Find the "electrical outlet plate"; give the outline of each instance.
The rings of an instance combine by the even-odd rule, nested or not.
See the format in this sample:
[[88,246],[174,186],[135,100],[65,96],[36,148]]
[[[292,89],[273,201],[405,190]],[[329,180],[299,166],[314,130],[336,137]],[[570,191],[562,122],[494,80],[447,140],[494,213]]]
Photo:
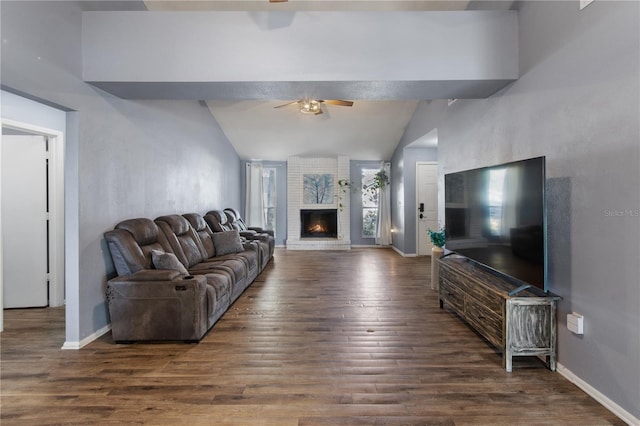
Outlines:
[[584,318],[581,314],[572,313],[567,315],[567,328],[575,334],[581,335],[584,334]]
[[584,9],[586,7],[594,1],[596,0],[580,0],[580,10]]

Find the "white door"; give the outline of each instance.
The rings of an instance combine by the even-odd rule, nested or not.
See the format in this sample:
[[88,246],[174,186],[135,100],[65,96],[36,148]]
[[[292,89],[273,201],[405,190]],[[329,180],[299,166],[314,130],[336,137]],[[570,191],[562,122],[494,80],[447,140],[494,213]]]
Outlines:
[[2,150],[1,177],[2,238],[3,270],[3,308],[42,307],[48,305],[47,260],[47,183],[46,142],[43,136],[15,136],[3,135],[0,148]]
[[431,249],[433,246],[430,241],[427,231],[428,229],[435,230],[439,229],[438,219],[437,192],[438,167],[437,164],[429,163],[417,163],[416,176],[416,181],[417,199],[416,203],[417,209],[417,255],[431,255]]

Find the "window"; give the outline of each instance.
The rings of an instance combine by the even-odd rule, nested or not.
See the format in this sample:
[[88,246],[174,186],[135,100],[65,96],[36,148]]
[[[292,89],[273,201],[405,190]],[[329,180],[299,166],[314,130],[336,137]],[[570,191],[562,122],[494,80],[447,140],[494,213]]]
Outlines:
[[362,228],[362,234],[363,238],[375,238],[378,218],[378,210],[379,190],[373,190],[368,187],[373,183],[375,175],[379,172],[379,169],[368,169],[362,168],[362,213],[363,217]]
[[265,223],[266,229],[273,230],[275,233],[276,227],[276,168],[263,167],[263,183],[264,197]]

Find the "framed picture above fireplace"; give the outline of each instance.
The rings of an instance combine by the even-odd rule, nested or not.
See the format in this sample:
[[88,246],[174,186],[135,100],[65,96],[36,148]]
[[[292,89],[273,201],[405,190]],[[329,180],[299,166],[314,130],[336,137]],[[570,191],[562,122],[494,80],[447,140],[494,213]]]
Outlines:
[[333,174],[303,174],[303,203],[308,205],[317,204],[334,204],[333,189]]

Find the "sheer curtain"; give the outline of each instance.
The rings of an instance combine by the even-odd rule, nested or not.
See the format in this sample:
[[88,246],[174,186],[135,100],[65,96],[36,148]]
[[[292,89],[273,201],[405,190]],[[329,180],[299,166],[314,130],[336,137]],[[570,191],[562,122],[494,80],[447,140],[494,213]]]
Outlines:
[[[376,235],[376,244],[381,245],[390,245],[392,242],[391,227],[391,218],[390,191],[391,189],[390,182],[379,189],[378,216]],[[390,179],[390,163],[386,162],[381,164],[381,170],[384,171],[388,179]]]
[[245,219],[248,226],[259,227],[264,227],[266,222],[265,213],[265,208],[263,182],[263,167],[261,163],[247,163],[246,168],[246,196]]

